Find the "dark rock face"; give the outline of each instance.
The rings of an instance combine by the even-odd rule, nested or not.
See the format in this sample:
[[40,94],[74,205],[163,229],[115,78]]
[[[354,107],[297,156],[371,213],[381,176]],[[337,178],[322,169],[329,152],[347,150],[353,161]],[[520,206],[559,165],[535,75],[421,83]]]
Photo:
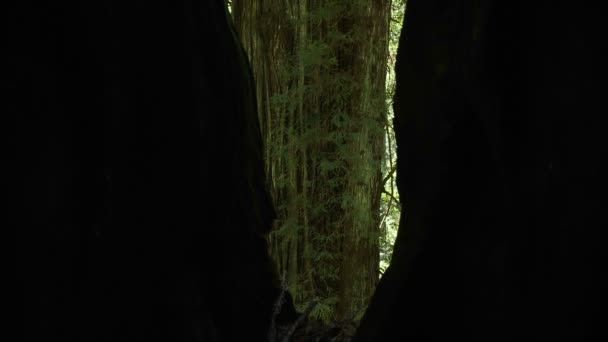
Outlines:
[[265,187],[261,143],[250,69],[228,19],[223,0],[205,1],[180,1],[162,5],[146,1],[105,1],[97,2],[66,1],[41,3],[19,2],[4,13],[10,35],[3,52],[9,61],[3,65],[3,128],[7,128],[7,195],[11,202],[6,228],[15,231],[18,291],[23,294],[23,330],[19,332],[25,341],[265,341],[271,312],[278,288],[263,237],[269,230],[275,213]]
[[518,341],[527,336],[539,340],[585,340],[602,332],[599,320],[600,228],[607,224],[599,201],[605,191],[605,137],[599,114],[605,111],[600,91],[605,68],[599,56],[604,47],[597,10],[560,2],[440,1],[410,0],[397,60],[397,92],[395,96],[395,124],[398,147],[398,187],[405,207],[391,267],[383,277],[354,341],[437,341],[441,340]]

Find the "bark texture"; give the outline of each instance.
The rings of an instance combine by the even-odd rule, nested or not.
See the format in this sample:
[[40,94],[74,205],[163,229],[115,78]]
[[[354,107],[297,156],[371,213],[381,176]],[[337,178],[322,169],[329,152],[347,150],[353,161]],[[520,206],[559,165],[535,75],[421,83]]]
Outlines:
[[275,232],[271,236],[272,255],[277,261],[279,270],[287,275],[290,287],[301,304],[318,297],[335,312],[337,319],[348,318],[370,298],[378,279],[378,249],[380,218],[380,197],[383,186],[381,168],[384,151],[384,129],[386,117],[384,88],[388,47],[389,1],[357,1],[343,2],[311,0],[281,1],[239,1],[233,1],[233,13],[238,31],[252,63],[257,82],[260,118],[267,156],[266,168],[273,197],[278,205],[278,218]]

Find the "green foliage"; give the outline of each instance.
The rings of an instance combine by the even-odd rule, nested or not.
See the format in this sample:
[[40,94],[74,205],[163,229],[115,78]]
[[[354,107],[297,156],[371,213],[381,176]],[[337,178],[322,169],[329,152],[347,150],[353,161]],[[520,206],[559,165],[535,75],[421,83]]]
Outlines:
[[326,322],[330,321],[333,317],[333,313],[338,300],[336,296],[330,296],[332,297],[327,297],[320,300],[311,312],[310,315],[313,319],[317,319]]
[[[394,116],[392,105],[392,99],[395,91],[396,81],[394,69],[398,46],[399,39],[403,22],[406,4],[406,0],[393,0],[391,4],[391,17],[389,33],[389,43],[388,60],[386,82],[386,97],[388,113],[387,117],[386,152],[387,157],[383,166],[383,174],[386,175],[395,169],[396,161],[396,149],[394,131],[392,124]],[[385,187],[386,192],[382,194],[381,210],[384,216],[381,222],[380,249],[380,272],[382,275],[390,263],[392,256],[392,250],[397,234],[401,211],[401,207],[399,202],[399,195],[396,189],[396,173],[387,180]]]
[[[301,2],[286,0],[261,5],[257,2],[238,2],[247,10],[261,12],[247,16],[247,26],[237,22],[237,27],[249,27],[252,32],[241,32],[244,44],[250,55],[257,82],[260,117],[266,148],[267,173],[278,214],[276,226],[270,237],[271,250],[280,273],[285,274],[296,304],[301,310],[314,299],[319,302],[310,315],[324,321],[334,319],[339,306],[348,302],[347,311],[355,311],[367,303],[377,280],[377,269],[389,262],[399,215],[399,207],[392,172],[396,157],[391,122],[390,98],[394,84],[392,72],[397,35],[393,23],[387,31],[386,16],[372,12],[380,8],[362,0],[345,1],[333,0],[318,1],[304,9]],[[349,299],[344,297],[344,277],[350,277]],[[390,32],[389,37],[372,36],[372,32]],[[393,9],[401,17],[396,5]],[[274,19],[263,21],[261,17]]]

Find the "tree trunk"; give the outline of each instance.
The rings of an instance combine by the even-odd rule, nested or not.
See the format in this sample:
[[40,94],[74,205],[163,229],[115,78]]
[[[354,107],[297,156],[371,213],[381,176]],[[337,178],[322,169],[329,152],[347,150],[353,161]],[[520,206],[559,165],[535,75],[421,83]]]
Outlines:
[[398,150],[398,190],[405,206],[391,264],[381,281],[353,341],[432,341],[455,340],[477,341],[562,340],[598,340],[605,335],[598,299],[604,289],[597,281],[604,268],[599,254],[604,242],[599,232],[607,226],[603,201],[606,191],[606,165],[602,157],[606,143],[605,125],[596,113],[606,113],[602,87],[606,77],[601,29],[603,12],[597,8],[556,1],[549,6],[541,2],[409,0],[396,65],[397,87],[394,99],[395,127]]
[[15,268],[17,288],[9,293],[18,296],[17,323],[14,341],[267,341],[272,310],[279,291],[265,243],[275,213],[266,188],[261,134],[257,119],[254,89],[248,61],[231,25],[223,0],[180,1],[167,4],[105,0],[98,2],[68,1],[55,2],[15,2],[10,10],[0,12],[10,34],[4,42],[2,73],[2,128],[6,128],[7,166],[8,176],[3,178],[2,194],[10,204],[1,226],[14,240]]
[[[381,168],[384,151],[385,87],[390,1],[357,1],[341,4],[315,0],[269,1],[234,1],[233,9],[237,30],[250,57],[261,97],[259,113],[264,115],[263,137],[268,148],[267,169],[271,170],[271,191],[278,208],[278,224],[270,239],[280,242],[271,244],[278,247],[283,240],[298,240],[297,274],[287,276],[300,304],[317,298],[340,319],[348,318],[365,304],[373,291],[378,278],[379,207],[382,183]],[[275,247],[272,252],[280,268],[290,256]],[[295,265],[280,272],[296,270]]]

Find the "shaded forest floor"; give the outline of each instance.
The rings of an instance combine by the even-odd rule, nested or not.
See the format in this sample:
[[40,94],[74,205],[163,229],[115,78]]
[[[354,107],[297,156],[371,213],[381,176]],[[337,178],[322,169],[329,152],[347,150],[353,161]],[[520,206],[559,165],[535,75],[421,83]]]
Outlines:
[[308,319],[297,326],[293,334],[289,334],[289,331],[293,326],[278,327],[277,337],[273,342],[347,342],[352,340],[359,322],[355,321],[334,321],[327,323],[318,320]]

